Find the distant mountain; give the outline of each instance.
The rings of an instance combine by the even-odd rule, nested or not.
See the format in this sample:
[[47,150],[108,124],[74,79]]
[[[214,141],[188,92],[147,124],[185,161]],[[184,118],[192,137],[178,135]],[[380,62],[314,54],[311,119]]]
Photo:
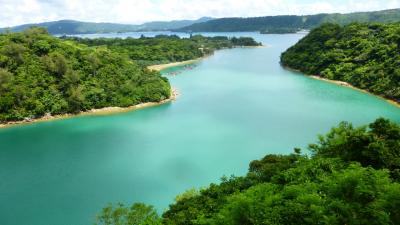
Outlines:
[[384,23],[395,22],[400,22],[400,9],[387,10],[370,12],[362,12],[343,14],[335,13],[337,14],[323,14],[299,16],[292,15],[260,17],[240,18],[223,18],[211,20],[206,22],[198,23],[185,27],[177,29],[174,31],[195,32],[228,32],[251,31],[259,31],[263,33],[285,33],[286,29],[290,33],[297,30],[314,28],[326,22],[337,23],[343,25],[353,22],[380,22]]
[[26,24],[18,26],[7,28],[2,29],[8,29],[14,32],[19,32],[27,29],[34,26],[46,28],[51,34],[73,34],[96,33],[104,33],[119,32],[123,32],[136,31],[139,26],[137,25],[130,25],[110,23],[99,23],[85,22],[70,20],[62,20],[58,21],[48,22],[33,24]]
[[156,31],[173,30],[178,29],[198,23],[207,22],[214,19],[215,18],[207,17],[203,17],[197,20],[182,20],[166,21],[168,22],[162,21],[158,21],[145,23],[139,26],[139,30],[142,31]]
[[197,23],[202,22],[206,22],[212,19],[208,17],[204,17],[197,20],[180,20],[161,22],[151,22],[140,25],[119,24],[115,23],[101,23],[85,22],[70,20],[64,20],[32,24],[26,24],[18,26],[8,28],[4,28],[0,29],[0,32],[3,32],[8,29],[14,32],[19,32],[27,29],[33,26],[43,27],[48,29],[49,33],[54,34],[76,34],[99,33],[128,32],[141,31],[161,31],[168,30],[177,29]]

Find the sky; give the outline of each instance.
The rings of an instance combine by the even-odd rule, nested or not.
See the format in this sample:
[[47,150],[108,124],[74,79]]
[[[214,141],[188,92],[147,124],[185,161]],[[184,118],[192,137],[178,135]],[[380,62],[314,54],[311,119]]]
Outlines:
[[196,19],[205,16],[220,18],[221,17],[246,17],[280,15],[304,15],[322,13],[331,13],[336,12],[343,13],[359,11],[371,11],[395,8],[400,8],[400,0],[0,0],[0,27],[5,27],[18,25],[28,23],[35,23],[65,19],[69,19],[92,22],[111,22],[131,24],[138,24],[150,21],[162,21],[186,19]]

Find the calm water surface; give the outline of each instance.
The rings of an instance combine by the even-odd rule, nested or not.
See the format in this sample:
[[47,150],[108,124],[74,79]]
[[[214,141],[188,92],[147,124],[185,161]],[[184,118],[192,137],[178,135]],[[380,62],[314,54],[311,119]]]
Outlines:
[[382,115],[400,123],[400,110],[380,99],[357,91],[316,80],[282,69],[279,64],[279,54],[300,39],[303,35],[259,35],[252,32],[239,35],[251,35],[269,46],[265,48],[244,48],[220,51],[199,63],[192,70],[181,70],[178,76],[169,76],[172,84],[182,94],[176,102],[128,113],[106,116],[89,116],[23,126],[0,130],[0,225],[85,225],[92,224],[96,213],[109,202],[144,202],[155,205],[160,212],[164,210],[177,194],[193,187],[202,187],[212,182],[217,182],[222,175],[245,175],[249,161],[271,153],[284,154],[290,153],[294,147],[305,147],[308,143],[317,141],[316,135],[327,132],[329,128],[344,120],[350,121],[358,125],[367,123]]

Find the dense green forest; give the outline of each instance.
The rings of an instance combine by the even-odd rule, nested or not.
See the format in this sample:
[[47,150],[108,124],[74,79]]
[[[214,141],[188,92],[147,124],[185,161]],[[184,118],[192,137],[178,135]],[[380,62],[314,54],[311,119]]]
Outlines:
[[190,190],[177,197],[175,202],[160,217],[152,207],[138,202],[130,207],[122,205],[110,205],[102,210],[97,219],[97,224],[104,225],[118,224],[122,225],[129,224],[145,225],[150,224],[187,225],[196,224],[253,225],[268,224],[297,225],[301,224],[352,225],[358,225],[367,224],[380,225],[400,224],[400,126],[385,119],[380,118],[367,126],[357,127],[345,122],[334,128],[327,134],[319,137],[319,142],[308,145],[312,155],[302,154],[300,149],[296,148],[293,154],[287,155],[267,155],[263,159],[252,161],[246,176],[240,177],[223,177],[220,184],[212,184],[208,187],[200,190]]
[[176,29],[191,25],[195,23],[205,22],[212,19],[208,17],[204,17],[197,20],[183,20],[159,22],[150,22],[139,25],[120,24],[114,23],[100,23],[86,22],[70,20],[64,20],[48,22],[33,24],[26,24],[8,28],[4,28],[0,29],[0,33],[1,32],[8,29],[13,32],[20,32],[30,28],[31,27],[39,27],[46,28],[50,34],[81,34],[102,33],[125,32],[148,31],[162,31]]
[[164,78],[157,72],[148,70],[126,57],[103,47],[92,48],[70,41],[64,41],[50,35],[42,28],[33,28],[20,33],[9,33],[0,35],[0,122],[19,120],[26,118],[36,118],[48,114],[56,114],[73,113],[86,110],[111,106],[129,106],[144,102],[155,102],[170,98],[170,86],[168,80]]
[[14,121],[37,118],[46,115],[53,115],[71,113],[112,106],[124,107],[146,102],[157,102],[170,97],[170,85],[167,79],[162,77],[158,72],[148,70],[145,66],[193,59],[209,54],[218,49],[239,46],[251,46],[260,45],[251,38],[204,37],[199,35],[182,39],[176,36],[160,36],[153,38],[143,37],[139,39],[90,39],[68,38],[60,39],[49,35],[44,28],[33,28],[19,33],[6,33],[0,35],[0,122]]
[[145,66],[150,65],[190,60],[205,56],[211,54],[216,50],[226,48],[231,48],[239,46],[257,46],[262,44],[256,42],[253,38],[243,37],[235,38],[237,37],[230,38],[222,36],[212,37],[206,37],[199,35],[195,35],[188,38],[181,38],[175,35],[168,36],[166,35],[159,35],[153,38],[143,37],[138,39],[132,38],[121,39],[119,38],[111,38],[85,39],[73,37],[64,37],[62,38],[72,40],[90,46],[105,46],[114,51],[126,55],[131,59]]
[[334,24],[325,24],[320,27],[315,29],[295,45],[282,54],[281,61],[283,65],[300,71],[307,74],[319,75],[324,78],[348,82],[354,86],[391,99],[400,102],[400,23],[388,24],[365,24],[353,23],[353,24],[342,26]]
[[335,23],[342,25],[348,24],[354,22],[381,22],[383,23],[400,22],[400,9],[394,9],[392,10],[387,10],[371,12],[364,12],[344,14],[323,14],[300,16],[289,15],[285,16],[249,17],[251,18],[224,18],[211,20],[206,22],[198,23],[183,28],[177,29],[177,31],[194,32],[227,32],[250,31],[260,31],[264,33],[285,33],[282,31],[286,30],[291,34],[294,30],[311,29],[328,22]]

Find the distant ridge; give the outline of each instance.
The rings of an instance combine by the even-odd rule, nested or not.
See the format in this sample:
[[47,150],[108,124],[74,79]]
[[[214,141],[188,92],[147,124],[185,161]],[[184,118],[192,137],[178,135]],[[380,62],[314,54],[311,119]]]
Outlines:
[[188,20],[162,21],[150,22],[139,25],[122,24],[114,23],[102,23],[86,22],[71,20],[62,20],[49,22],[39,23],[26,24],[8,28],[4,28],[0,29],[0,32],[4,32],[7,29],[14,32],[17,32],[25,30],[33,26],[43,27],[47,29],[51,34],[77,34],[100,33],[127,32],[144,31],[161,31],[177,29],[197,23],[202,22],[206,22],[213,19],[209,17],[203,17],[197,20]]
[[400,9],[390,9],[388,10],[365,12],[358,12],[343,14],[338,13],[328,14],[327,13],[312,15],[286,15],[259,17],[237,18],[222,18],[216,19],[209,17],[203,17],[197,20],[186,20],[160,21],[150,22],[138,25],[111,23],[100,23],[86,22],[71,20],[64,20],[33,24],[28,24],[7,28],[0,29],[0,33],[8,29],[15,32],[22,31],[30,27],[35,26],[44,27],[52,34],[66,35],[71,34],[108,33],[146,31],[167,31],[190,32],[232,32],[255,31],[263,33],[294,33],[304,29],[308,30],[327,22],[336,23],[344,25],[354,22],[379,22],[383,23],[400,22]]
[[265,33],[291,33],[296,32],[302,29],[312,29],[326,22],[339,23],[337,24],[344,25],[353,22],[378,22],[387,23],[400,21],[400,9],[392,9],[388,10],[368,12],[359,12],[343,14],[336,13],[332,14],[322,14],[298,16],[294,15],[271,16],[261,17],[237,18],[222,18],[200,23],[196,23],[189,26],[177,29],[174,31],[195,32],[229,32],[252,31],[259,31]]

